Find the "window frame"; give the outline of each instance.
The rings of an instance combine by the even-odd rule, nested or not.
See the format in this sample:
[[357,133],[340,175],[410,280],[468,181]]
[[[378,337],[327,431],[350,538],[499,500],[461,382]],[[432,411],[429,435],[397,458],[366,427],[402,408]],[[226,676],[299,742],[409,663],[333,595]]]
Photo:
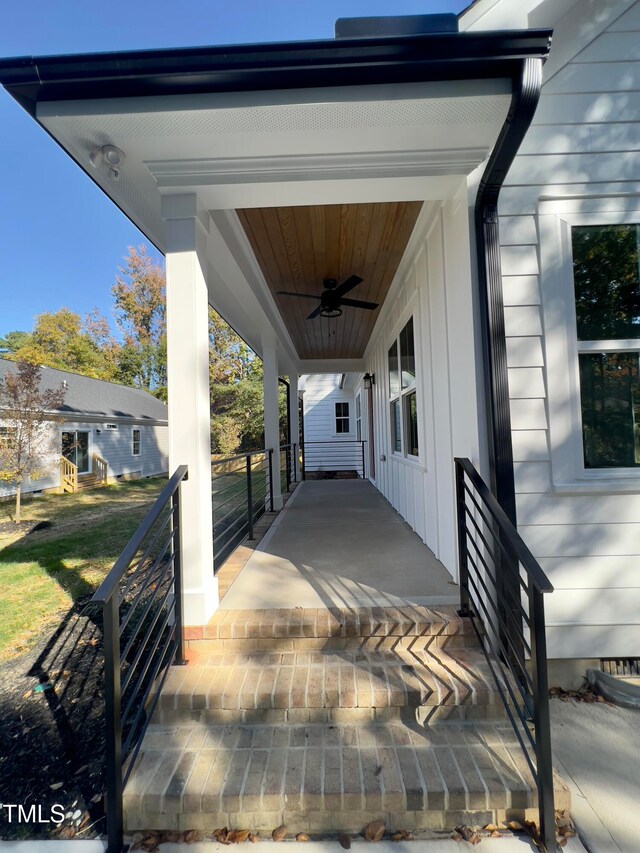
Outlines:
[[[423,437],[421,423],[421,413],[419,387],[419,368],[420,362],[418,340],[418,328],[416,311],[411,310],[397,326],[395,335],[389,339],[386,349],[385,373],[388,423],[389,433],[389,450],[391,457],[415,464],[421,462],[422,458]],[[410,323],[413,327],[413,347],[414,377],[412,382],[403,388],[401,335]],[[413,454],[408,451],[409,439],[409,426],[406,414],[408,397],[415,393],[417,418],[416,429],[418,448],[418,455]],[[397,393],[392,393],[391,384],[391,371],[389,365],[389,359],[390,351],[395,345],[397,349],[397,361],[398,389]],[[400,417],[399,430],[400,450],[395,449],[395,440],[398,436],[393,413],[396,402],[398,404]]]
[[359,389],[355,397],[355,428],[356,441],[362,441],[362,397],[361,392]]
[[[338,399],[334,400],[333,413],[333,426],[334,430],[333,435],[339,438],[352,435],[351,426],[351,415],[350,400],[345,398],[346,399]],[[342,421],[346,420],[348,429],[345,431],[338,432],[337,426],[339,420]],[[347,415],[338,415],[336,406],[346,404],[347,408]]]
[[548,427],[552,484],[555,492],[588,493],[595,491],[636,491],[640,485],[640,467],[586,468],[584,462],[579,362],[579,355],[592,352],[613,353],[623,352],[640,354],[640,340],[578,341],[573,268],[572,227],[583,226],[640,224],[640,197],[594,197],[578,199],[559,199],[540,201],[538,208],[542,310],[548,405]]
[[[132,457],[137,458],[141,456],[142,446],[142,433],[140,427],[132,427]],[[138,453],[135,452],[136,440],[136,432],[138,435]]]

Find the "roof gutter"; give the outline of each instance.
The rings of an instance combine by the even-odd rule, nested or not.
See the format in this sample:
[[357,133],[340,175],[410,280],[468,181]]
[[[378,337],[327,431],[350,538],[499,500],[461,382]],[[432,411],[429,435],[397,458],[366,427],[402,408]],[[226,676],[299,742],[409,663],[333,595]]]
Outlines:
[[541,91],[543,58],[527,58],[522,61],[519,75],[515,80],[510,108],[480,183],[475,204],[475,227],[482,343],[491,489],[510,520],[516,525],[516,509],[506,347],[498,214],[498,199],[505,179],[536,111]]

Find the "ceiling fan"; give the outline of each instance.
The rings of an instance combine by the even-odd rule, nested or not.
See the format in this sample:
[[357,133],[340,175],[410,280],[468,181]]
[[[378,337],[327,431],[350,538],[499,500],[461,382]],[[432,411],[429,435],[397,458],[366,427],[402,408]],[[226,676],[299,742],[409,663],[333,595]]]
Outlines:
[[339,285],[336,279],[324,279],[323,284],[325,288],[321,294],[314,294],[282,291],[278,291],[278,295],[300,297],[309,299],[320,300],[320,304],[310,313],[306,319],[311,320],[319,316],[331,318],[339,317],[342,313],[342,306],[346,306],[371,310],[375,310],[379,304],[356,299],[344,298],[346,294],[362,282],[362,278],[353,274]]

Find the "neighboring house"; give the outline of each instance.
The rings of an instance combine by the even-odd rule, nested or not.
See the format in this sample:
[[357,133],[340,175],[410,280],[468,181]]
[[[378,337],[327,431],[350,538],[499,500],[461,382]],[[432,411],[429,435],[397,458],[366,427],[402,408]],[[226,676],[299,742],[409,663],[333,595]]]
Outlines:
[[301,377],[300,386],[303,403],[304,464],[305,474],[325,475],[337,472],[353,472],[365,477],[363,451],[362,395],[354,393],[355,374],[318,374]]
[[[212,304],[264,360],[266,447],[278,446],[278,374],[288,375],[295,400],[299,375],[350,375],[348,400],[331,399],[325,435],[337,441],[338,419],[356,436],[356,400],[360,398],[368,477],[458,579],[454,457],[470,457],[514,520],[557,590],[546,599],[549,657],[574,661],[640,655],[640,432],[638,229],[640,222],[640,3],[633,0],[478,0],[456,20],[440,15],[433,32],[430,16],[390,24],[339,24],[340,37],[319,42],[1,61],[0,82],[167,257],[170,471],[187,462],[190,479],[183,485],[186,621],[204,625],[219,602],[212,566],[207,337],[207,303]],[[380,305],[369,312],[346,306],[338,317],[327,298],[323,318],[309,319],[309,293],[321,295],[323,279],[343,279],[353,273],[365,280],[350,296]],[[315,427],[310,395],[305,410],[307,433]],[[315,394],[325,379],[306,379],[306,394]],[[280,506],[279,477],[273,468],[274,506]],[[297,407],[292,406],[292,435],[297,435]]]
[[[41,479],[24,483],[22,492],[32,492],[62,488],[60,459],[66,459],[76,467],[79,486],[95,483],[97,479],[108,482],[164,474],[168,471],[167,436],[167,406],[146,391],[43,366],[41,370],[41,387],[48,389],[63,387],[65,396],[62,408],[51,413],[51,453],[48,466],[49,473]],[[16,362],[0,358],[0,380],[16,370]],[[15,487],[0,483],[0,497],[15,494]],[[0,427],[4,423],[0,409]]]

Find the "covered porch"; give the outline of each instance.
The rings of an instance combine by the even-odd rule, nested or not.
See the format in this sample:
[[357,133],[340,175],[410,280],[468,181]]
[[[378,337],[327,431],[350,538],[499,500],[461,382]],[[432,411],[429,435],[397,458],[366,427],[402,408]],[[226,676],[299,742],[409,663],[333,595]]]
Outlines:
[[412,529],[366,479],[330,481],[308,481],[300,483],[221,601],[221,609],[336,608],[395,607],[407,604],[438,605],[455,605],[460,601],[459,589],[447,571]]

